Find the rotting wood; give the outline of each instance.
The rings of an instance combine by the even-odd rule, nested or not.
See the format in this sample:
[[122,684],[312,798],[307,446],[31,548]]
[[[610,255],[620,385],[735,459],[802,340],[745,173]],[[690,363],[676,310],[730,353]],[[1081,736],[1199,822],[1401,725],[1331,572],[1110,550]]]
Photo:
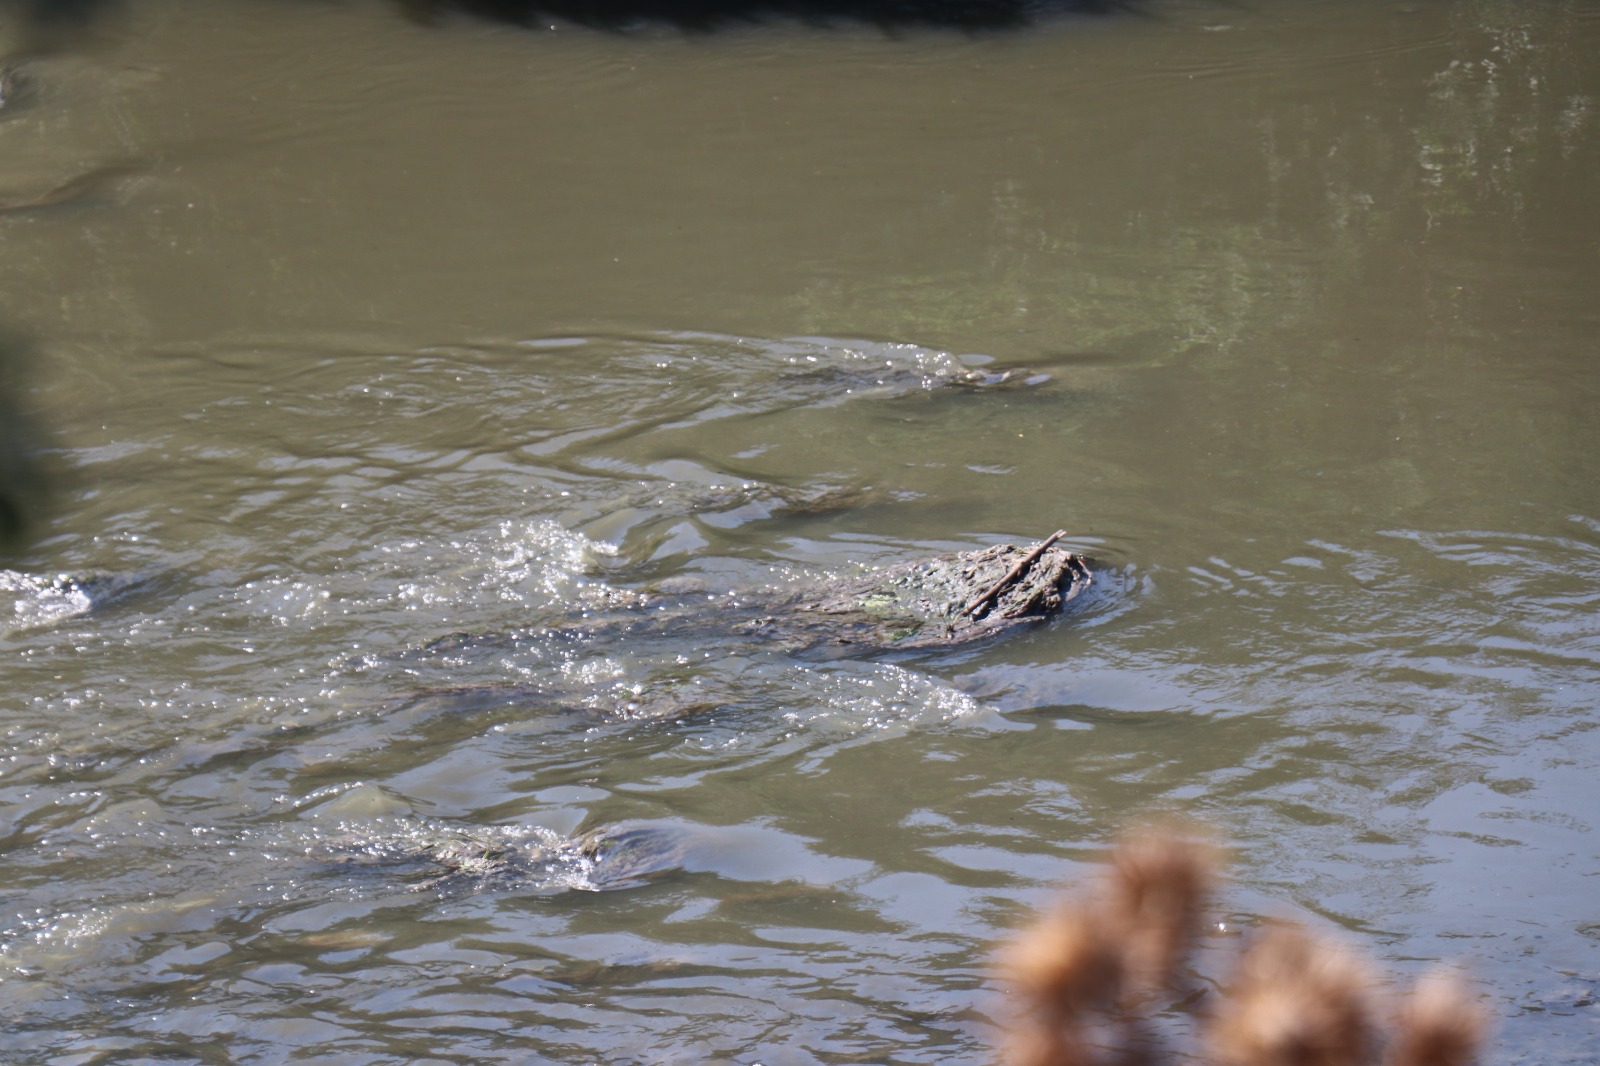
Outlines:
[[1031,551],[1001,578],[967,605],[961,614],[972,615],[996,597],[1025,573],[1032,564],[1036,561],[1055,543],[1066,536],[1065,530],[1057,530]]

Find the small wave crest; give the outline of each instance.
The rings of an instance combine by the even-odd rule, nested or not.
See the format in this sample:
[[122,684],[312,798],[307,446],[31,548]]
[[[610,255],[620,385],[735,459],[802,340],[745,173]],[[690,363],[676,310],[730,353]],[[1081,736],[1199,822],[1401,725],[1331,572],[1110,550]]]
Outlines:
[[486,599],[528,609],[602,605],[614,597],[607,587],[584,579],[593,559],[616,555],[618,546],[571,531],[551,519],[506,520],[486,535],[463,537],[432,546],[408,541],[385,548],[386,553],[406,560],[408,566],[416,567],[419,562],[427,568],[399,584],[395,597],[407,608],[481,608]]
[[0,606],[0,634],[47,627],[71,618],[83,616],[122,597],[148,581],[150,574],[101,574],[40,576],[12,570],[0,570],[0,604],[11,604],[9,613]]

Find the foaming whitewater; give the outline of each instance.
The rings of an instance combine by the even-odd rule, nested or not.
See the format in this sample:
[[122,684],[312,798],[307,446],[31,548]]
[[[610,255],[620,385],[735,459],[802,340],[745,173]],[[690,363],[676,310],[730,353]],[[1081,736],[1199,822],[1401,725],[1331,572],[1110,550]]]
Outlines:
[[384,551],[404,557],[408,566],[420,564],[429,570],[398,586],[397,598],[407,610],[421,607],[476,608],[486,599],[525,608],[567,607],[588,601],[605,602],[607,595],[583,577],[597,557],[617,555],[618,546],[573,532],[550,520],[504,521],[487,537],[453,539],[433,546],[414,541],[395,544]]
[[50,627],[68,619],[84,616],[121,599],[149,582],[154,577],[151,573],[119,574],[55,575],[47,577],[10,570],[0,570],[0,634]]

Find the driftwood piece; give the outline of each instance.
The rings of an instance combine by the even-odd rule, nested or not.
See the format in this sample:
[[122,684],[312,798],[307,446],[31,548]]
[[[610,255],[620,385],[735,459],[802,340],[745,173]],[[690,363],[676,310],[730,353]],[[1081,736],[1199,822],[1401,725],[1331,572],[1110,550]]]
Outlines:
[[1031,551],[1000,579],[969,603],[961,613],[968,615],[972,615],[1003,592],[1008,587],[1022,576],[1034,562],[1038,560],[1051,546],[1066,535],[1065,530],[1057,530]]

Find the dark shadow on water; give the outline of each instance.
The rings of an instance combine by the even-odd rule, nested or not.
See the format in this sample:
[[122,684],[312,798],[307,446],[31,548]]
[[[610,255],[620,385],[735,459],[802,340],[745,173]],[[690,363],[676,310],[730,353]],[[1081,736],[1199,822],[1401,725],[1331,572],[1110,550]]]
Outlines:
[[125,0],[0,0],[0,15],[5,19],[0,28],[8,26],[21,32],[20,39],[4,42],[1,55],[50,53],[72,43],[77,36],[91,29],[105,17],[121,11],[126,7]]
[[409,17],[430,24],[449,14],[461,13],[524,26],[543,25],[554,19],[607,30],[622,30],[650,23],[670,25],[689,31],[705,32],[732,25],[775,20],[793,20],[816,24],[861,22],[886,28],[939,27],[973,31],[1023,27],[1046,15],[1069,13],[1108,13],[1131,9],[1133,0],[395,0]]
[[121,0],[0,0],[0,11],[8,7],[19,9],[25,19],[35,25],[47,27],[64,27],[85,26],[98,16],[121,5]]
[[105,27],[116,23],[130,8],[128,0],[0,0],[0,117],[4,117],[21,100],[31,95],[30,78],[13,65],[35,58],[69,53],[94,45]]
[[44,474],[42,455],[46,443],[42,427],[27,401],[26,377],[34,354],[33,345],[16,333],[0,329],[0,557],[25,550],[45,518],[48,480]]
[[[548,25],[552,20],[614,31],[652,24],[673,26],[691,32],[709,32],[726,26],[788,19],[812,24],[865,23],[889,29],[931,27],[976,31],[1024,27],[1043,17],[1062,14],[1106,14],[1137,9],[1141,0],[390,0],[406,18],[429,25],[453,15],[465,15],[528,27]],[[51,50],[102,19],[133,7],[127,0],[0,0],[0,11],[17,10],[27,31],[38,39],[30,42],[27,51]],[[295,4],[281,5],[292,15]]]

